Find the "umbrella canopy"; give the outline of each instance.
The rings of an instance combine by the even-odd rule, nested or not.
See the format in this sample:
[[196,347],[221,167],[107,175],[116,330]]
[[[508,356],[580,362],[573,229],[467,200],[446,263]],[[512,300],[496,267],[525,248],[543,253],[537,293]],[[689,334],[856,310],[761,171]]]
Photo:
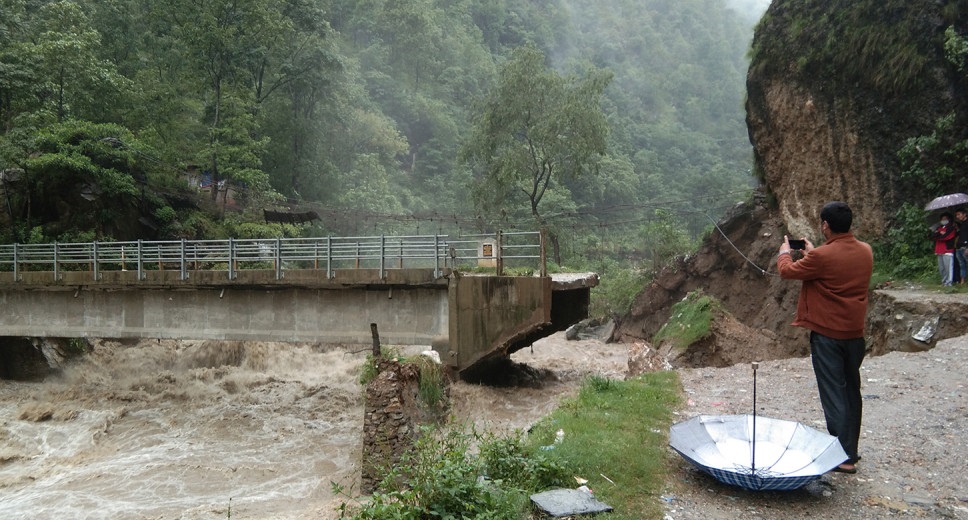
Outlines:
[[837,438],[797,422],[749,415],[701,415],[672,426],[670,433],[670,446],[698,468],[722,482],[751,490],[790,490],[800,488],[848,459]]
[[931,211],[954,207],[968,204],[968,194],[962,193],[953,193],[937,197],[924,206],[925,211]]

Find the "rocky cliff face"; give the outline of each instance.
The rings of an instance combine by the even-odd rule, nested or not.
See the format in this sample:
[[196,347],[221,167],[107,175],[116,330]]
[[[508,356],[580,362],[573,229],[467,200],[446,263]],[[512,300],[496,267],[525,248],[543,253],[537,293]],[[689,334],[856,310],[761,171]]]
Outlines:
[[908,138],[930,134],[937,119],[954,111],[962,122],[967,114],[964,78],[944,56],[944,32],[950,25],[965,27],[968,15],[965,9],[950,11],[950,4],[965,3],[922,0],[895,2],[775,0],[758,26],[753,43],[753,58],[747,80],[747,124],[755,156],[755,168],[775,198],[777,211],[793,235],[819,238],[819,210],[827,200],[845,200],[855,211],[855,233],[873,241],[881,236],[902,201],[922,202],[940,194],[926,194],[919,184],[902,182],[897,152]]
[[[724,218],[720,225],[728,241],[717,231],[712,233],[696,254],[659,274],[651,285],[643,290],[616,332],[618,337],[650,339],[669,316],[669,307],[697,287],[723,301],[730,312],[746,325],[775,335],[777,357],[806,353],[805,331],[790,328],[800,284],[780,280],[775,274],[775,255],[783,234],[806,236],[819,243],[819,210],[828,200],[844,200],[855,210],[854,232],[861,238],[872,242],[883,235],[901,202],[923,203],[931,197],[922,184],[902,179],[898,151],[908,138],[930,134],[938,117],[955,112],[957,124],[968,125],[968,100],[965,77],[944,56],[944,30],[951,25],[968,31],[968,5],[967,1],[899,0],[773,0],[755,35],[748,81],[747,118],[750,139],[754,147],[755,171],[762,182],[762,195]],[[968,190],[968,181],[952,190]]]

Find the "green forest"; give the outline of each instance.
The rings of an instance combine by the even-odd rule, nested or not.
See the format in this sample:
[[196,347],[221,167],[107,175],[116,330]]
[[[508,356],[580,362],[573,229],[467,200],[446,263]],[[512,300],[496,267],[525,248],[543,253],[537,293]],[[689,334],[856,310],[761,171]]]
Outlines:
[[[578,267],[613,262],[648,266],[687,249],[727,209],[750,195],[752,158],[743,105],[749,45],[757,16],[715,0],[211,0],[0,0],[0,169],[3,173],[0,241],[21,243],[149,239],[402,234],[456,234],[546,228],[554,240],[557,264]],[[319,216],[302,223],[266,223],[264,210]]]

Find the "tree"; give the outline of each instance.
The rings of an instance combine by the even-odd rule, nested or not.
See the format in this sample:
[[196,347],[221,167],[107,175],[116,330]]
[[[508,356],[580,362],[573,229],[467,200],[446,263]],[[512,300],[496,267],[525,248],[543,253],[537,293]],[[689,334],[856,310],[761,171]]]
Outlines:
[[[220,0],[200,3],[181,0],[167,3],[159,11],[175,29],[174,34],[186,47],[186,53],[208,81],[207,115],[209,132],[209,140],[206,156],[213,181],[212,200],[216,199],[220,180],[228,176],[220,163],[223,153],[233,153],[222,148],[238,147],[239,139],[227,144],[221,141],[228,133],[241,138],[240,127],[251,127],[247,118],[256,110],[257,95],[265,95],[275,85],[265,83],[264,71],[266,54],[277,40],[277,35],[284,32],[286,22],[279,9],[279,2],[271,0]],[[244,103],[246,108],[226,107],[225,103]],[[244,87],[251,87],[251,95],[243,94]],[[250,172],[250,165],[236,171]],[[249,139],[254,143],[262,141],[250,135]],[[242,121],[231,121],[230,117],[241,117]]]
[[670,264],[674,258],[689,251],[692,245],[685,227],[680,224],[673,214],[666,210],[660,209],[654,211],[653,217],[641,227],[639,234],[643,244],[643,249],[647,251],[652,261],[652,270],[657,273],[663,266]]
[[[477,187],[478,199],[498,209],[507,199],[524,194],[530,206],[530,213],[540,227],[546,228],[548,223],[541,213],[541,202],[551,185],[597,170],[598,160],[606,154],[607,123],[601,107],[602,94],[612,77],[610,72],[592,69],[580,77],[574,76],[564,77],[546,65],[544,53],[531,45],[516,50],[500,75],[498,84],[485,101],[469,140],[462,151],[462,157],[478,170],[479,182]],[[549,237],[554,248],[555,262],[561,263],[557,235],[553,233]]]
[[57,122],[63,122],[69,117],[90,118],[96,115],[103,118],[118,94],[127,88],[128,81],[118,74],[114,65],[99,57],[97,52],[101,45],[100,34],[91,27],[89,19],[76,3],[68,1],[45,4],[39,11],[38,24],[34,29],[39,33],[32,47],[32,53],[38,60],[37,69],[41,84],[40,94],[46,108],[54,114]]
[[30,133],[20,133],[5,151],[5,161],[20,168],[23,173],[17,184],[8,186],[12,193],[7,194],[14,240],[21,241],[36,228],[43,229],[44,239],[69,240],[79,238],[84,240],[129,237],[131,226],[137,229],[144,195],[142,190],[149,171],[135,153],[142,146],[131,133],[119,125],[94,123],[74,119],[40,128]]

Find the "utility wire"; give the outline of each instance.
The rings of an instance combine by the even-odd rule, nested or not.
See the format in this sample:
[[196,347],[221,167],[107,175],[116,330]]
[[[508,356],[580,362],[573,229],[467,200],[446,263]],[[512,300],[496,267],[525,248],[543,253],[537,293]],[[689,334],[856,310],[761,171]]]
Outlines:
[[770,273],[756,264],[734,244],[719,226],[717,222],[712,219],[708,214],[704,214],[713,224],[723,237],[748,263],[761,272],[762,275],[779,276],[775,273]]

